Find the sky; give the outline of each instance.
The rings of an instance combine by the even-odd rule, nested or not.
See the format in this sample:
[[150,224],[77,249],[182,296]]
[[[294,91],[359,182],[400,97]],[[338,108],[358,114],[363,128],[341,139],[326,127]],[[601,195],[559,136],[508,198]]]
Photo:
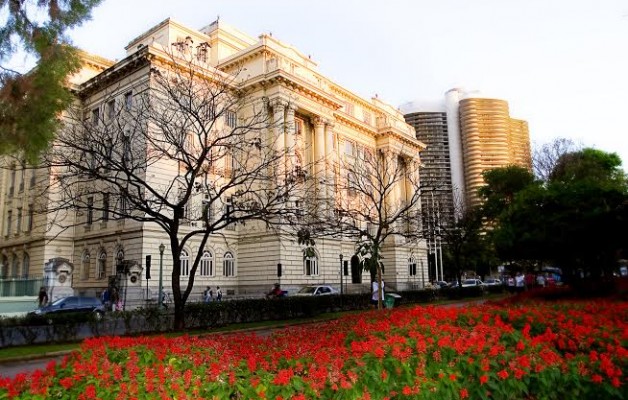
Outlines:
[[271,32],[275,38],[292,45],[317,62],[321,73],[357,94],[369,99],[375,95],[396,107],[413,100],[440,101],[447,90],[455,87],[479,91],[486,95],[509,101],[511,117],[528,121],[532,145],[537,146],[557,138],[568,138],[583,145],[618,153],[624,162],[623,168],[628,171],[628,99],[628,0],[326,0],[307,1],[289,0],[168,0],[105,0],[93,13],[92,19],[70,33],[73,43],[86,51],[112,59],[124,59],[124,47],[129,41],[168,17],[192,28],[201,28],[217,18],[254,37]]

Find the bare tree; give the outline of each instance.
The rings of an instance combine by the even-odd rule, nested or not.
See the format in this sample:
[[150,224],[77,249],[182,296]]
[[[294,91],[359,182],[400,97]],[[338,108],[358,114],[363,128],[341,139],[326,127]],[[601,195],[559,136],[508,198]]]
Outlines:
[[565,154],[582,149],[582,144],[577,144],[569,138],[556,138],[549,142],[535,148],[532,159],[533,170],[536,177],[546,182],[548,181],[551,173],[557,164],[559,159]]
[[[308,223],[299,230],[299,242],[312,246],[312,238],[329,236],[350,238],[356,241],[356,255],[361,259],[363,267],[371,273],[371,280],[377,280],[380,292],[379,308],[381,308],[382,250],[387,243],[399,237],[416,239],[419,233],[421,188],[418,171],[419,165],[410,152],[404,153],[405,148],[395,152],[387,149],[380,149],[373,151],[368,149],[358,156],[336,163],[334,179],[320,181],[316,187],[318,203],[318,208],[312,208],[305,219]],[[321,203],[325,205],[324,209],[319,208]]]
[[[191,293],[204,248],[211,234],[219,234],[230,227],[252,221],[262,221],[261,228],[280,220],[281,214],[286,212],[285,202],[295,184],[294,180],[277,178],[276,173],[283,169],[285,153],[274,151],[272,131],[273,125],[265,102],[238,85],[237,78],[195,65],[193,57],[171,56],[164,59],[144,58],[145,82],[132,99],[126,98],[122,105],[106,96],[101,111],[91,111],[86,120],[84,103],[68,112],[65,127],[59,134],[53,147],[42,162],[55,176],[48,191],[51,202],[48,212],[56,214],[55,225],[65,228],[107,219],[137,221],[144,229],[157,228],[166,233],[173,262],[171,279],[175,314],[175,329],[184,326],[184,306]],[[195,241],[196,255],[190,255],[189,272],[181,274],[181,251],[191,241]]]

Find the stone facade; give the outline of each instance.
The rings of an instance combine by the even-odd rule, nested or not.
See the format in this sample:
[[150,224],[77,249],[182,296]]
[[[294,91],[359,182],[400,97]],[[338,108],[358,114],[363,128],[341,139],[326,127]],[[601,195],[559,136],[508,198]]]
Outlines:
[[[197,31],[167,19],[131,41],[126,48],[128,57],[115,63],[85,54],[85,69],[71,79],[80,100],[77,105],[85,115],[96,112],[107,113],[108,98],[124,104],[134,101],[136,94],[149,89],[151,69],[157,65],[163,68],[165,55],[177,51],[193,51],[201,68],[226,76],[250,92],[250,97],[265,103],[273,124],[267,134],[274,138],[273,145],[296,165],[316,165],[310,173],[322,179],[338,172],[332,167],[350,155],[348,151],[373,151],[379,148],[402,149],[413,162],[419,162],[419,153],[424,147],[399,111],[376,98],[364,99],[320,74],[314,61],[294,48],[266,34],[256,39],[218,21]],[[113,278],[136,300],[156,298],[159,269],[162,264],[164,286],[168,292],[173,263],[167,249],[160,258],[159,245],[169,246],[162,229],[153,223],[128,220],[109,220],[103,215],[67,214],[64,218],[77,222],[71,230],[56,230],[49,217],[36,211],[45,209],[51,199],[37,189],[53,181],[60,171],[25,168],[16,164],[7,164],[0,178],[0,214],[1,218],[0,257],[3,278],[24,275],[44,275],[54,281],[52,264],[64,258],[71,267],[65,279],[77,294],[98,295]],[[275,281],[291,292],[306,284],[325,283],[339,287],[341,263],[338,255],[343,254],[347,267],[343,278],[345,291],[368,291],[368,274],[362,279],[355,254],[355,242],[345,239],[322,239],[316,242],[318,274],[306,274],[302,250],[295,238],[270,231],[257,223],[228,229],[211,236],[203,250],[193,239],[184,250],[189,258],[203,252],[205,269],[195,277],[195,289],[190,300],[200,300],[200,294],[206,286],[221,287],[226,296],[261,296]],[[421,242],[407,243],[403,240],[391,240],[384,249],[386,266],[384,277],[387,284],[401,289],[422,287],[428,278],[425,246]],[[147,169],[145,179],[157,185],[175,175],[177,166],[162,163]],[[151,258],[151,279],[147,279],[146,256]],[[196,226],[192,219],[180,234],[184,235]]]

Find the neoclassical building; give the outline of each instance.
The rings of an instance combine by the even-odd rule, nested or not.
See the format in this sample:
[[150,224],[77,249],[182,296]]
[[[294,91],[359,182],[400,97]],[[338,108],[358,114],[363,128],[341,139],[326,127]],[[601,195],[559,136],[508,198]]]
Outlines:
[[[273,137],[272,144],[278,152],[286,152],[295,165],[311,166],[307,173],[319,179],[332,180],[344,175],[332,166],[381,149],[403,152],[403,158],[418,165],[425,145],[416,138],[415,132],[398,110],[376,98],[365,99],[318,73],[317,62],[267,33],[254,38],[218,20],[197,31],[167,18],[126,45],[127,56],[116,63],[85,53],[83,70],[70,79],[79,100],[77,106],[86,118],[105,119],[117,109],[132,109],[140,94],[150,87],[151,73],[167,64],[164,60],[175,51],[188,51],[202,68],[229,78],[248,91],[253,99],[263,100],[271,125],[265,133]],[[164,287],[168,290],[173,263],[167,249],[160,260],[159,246],[168,243],[162,230],[153,223],[109,219],[108,206],[115,201],[105,194],[91,196],[86,201],[102,211],[68,214],[66,218],[76,219],[72,229],[59,229],[50,215],[38,215],[34,210],[46,206],[47,198],[36,189],[51,182],[63,171],[26,168],[13,161],[2,172],[0,183],[0,210],[1,224],[0,249],[1,277],[3,282],[22,277],[44,277],[47,287],[63,286],[59,293],[97,294],[107,286],[110,277],[121,274],[125,290],[135,298],[155,297],[158,269],[162,260]],[[257,224],[231,226],[211,237],[202,249],[194,239],[181,251],[181,278],[188,277],[191,258],[200,253],[202,257],[195,279],[195,297],[207,286],[220,286],[227,296],[261,296],[275,281],[291,292],[306,284],[326,283],[338,287],[342,278],[345,291],[368,291],[369,277],[362,278],[354,240],[334,238],[317,240],[315,258],[305,259],[296,238],[263,229]],[[422,287],[428,280],[425,244],[420,241],[392,240],[383,247],[386,283],[401,289]],[[155,186],[179,173],[177,165],[164,163],[146,171],[146,180],[153,180]],[[196,228],[198,223],[191,217],[188,226],[182,227],[181,236]],[[223,124],[230,125],[237,116],[225,115]],[[147,279],[147,255],[151,260],[151,278]],[[343,198],[346,193],[334,192],[332,196]],[[231,167],[222,165],[223,172]]]

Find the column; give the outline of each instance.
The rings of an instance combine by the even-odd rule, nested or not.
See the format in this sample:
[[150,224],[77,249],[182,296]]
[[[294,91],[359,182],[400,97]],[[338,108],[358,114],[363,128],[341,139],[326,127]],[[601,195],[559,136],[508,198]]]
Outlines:
[[289,173],[294,173],[294,169],[297,163],[295,158],[296,148],[296,140],[295,117],[296,106],[293,104],[288,104],[286,107],[285,128],[286,146],[286,171]]
[[334,149],[333,123],[326,121],[324,129],[325,133],[325,167],[326,181],[327,181],[325,197],[327,200],[328,210],[333,210],[335,202],[335,176],[336,166],[339,161],[337,155],[337,149]]
[[272,137],[275,153],[277,160],[275,164],[276,165],[276,169],[275,173],[278,180],[282,180],[285,175],[285,136],[284,132],[285,126],[285,120],[284,116],[285,110],[285,102],[278,100],[273,103],[273,124]]
[[325,154],[325,120],[320,117],[315,117],[311,119],[311,122],[314,126],[314,163],[316,179],[320,182],[323,179],[325,179],[325,166],[324,162]]

